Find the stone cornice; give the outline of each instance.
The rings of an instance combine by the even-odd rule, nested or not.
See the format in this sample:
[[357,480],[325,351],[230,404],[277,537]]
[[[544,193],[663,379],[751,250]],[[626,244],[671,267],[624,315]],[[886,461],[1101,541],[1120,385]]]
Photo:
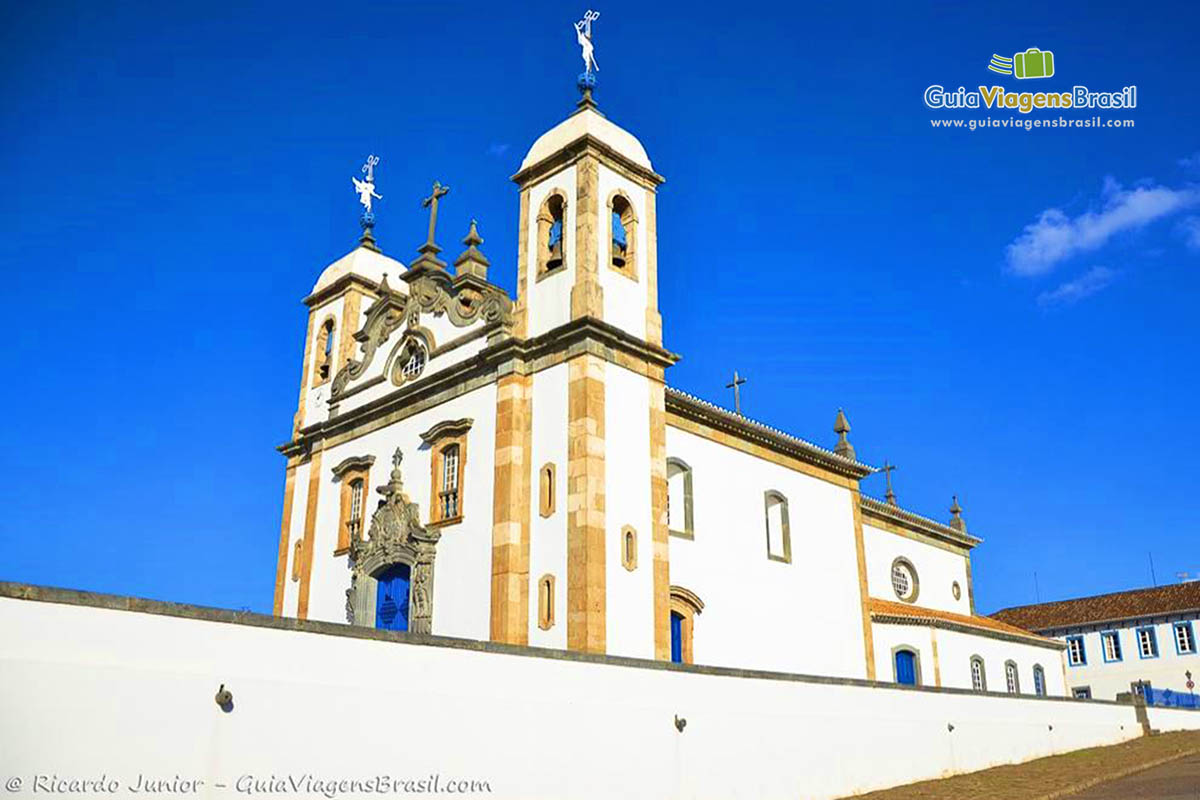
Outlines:
[[747,441],[759,444],[844,477],[859,479],[866,477],[874,471],[873,467],[836,454],[831,451],[766,425],[733,413],[681,391],[666,387],[666,410]]
[[373,455],[364,455],[362,456],[352,456],[347,458],[332,468],[332,473],[335,479],[339,478],[347,471],[353,469],[366,469],[373,465],[375,458]]
[[440,395],[470,391],[511,372],[530,374],[552,366],[578,354],[589,353],[617,365],[644,364],[659,370],[678,362],[678,355],[628,334],[620,329],[596,319],[584,316],[531,339],[504,338],[490,344],[477,354],[398,388],[379,398],[302,429],[294,439],[278,446],[277,450],[289,458],[303,456],[318,441],[341,435],[405,409],[411,410],[429,405]]
[[514,174],[511,179],[522,188],[546,174],[556,171],[586,155],[592,155],[610,167],[625,174],[633,180],[646,188],[652,189],[665,182],[665,178],[652,170],[638,164],[622,154],[591,134],[585,133],[550,156]]
[[420,434],[422,441],[431,445],[444,438],[461,436],[471,429],[474,420],[470,418],[462,418],[462,419],[439,422],[428,430]]
[[303,298],[302,302],[310,308],[323,304],[339,295],[352,286],[358,286],[368,291],[372,299],[376,298],[378,293],[378,284],[356,273],[347,273],[339,278],[329,285]]
[[979,538],[962,533],[953,528],[899,507],[862,495],[861,500],[861,509],[864,516],[882,520],[912,531],[926,535],[953,545],[969,549],[973,548],[983,541]]

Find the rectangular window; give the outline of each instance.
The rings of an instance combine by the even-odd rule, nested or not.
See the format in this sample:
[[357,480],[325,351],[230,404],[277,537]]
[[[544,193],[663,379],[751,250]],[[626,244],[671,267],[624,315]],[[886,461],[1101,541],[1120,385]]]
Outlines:
[[462,458],[460,444],[455,443],[444,446],[440,451],[441,465],[439,478],[440,482],[440,489],[438,493],[440,521],[457,520],[461,515],[461,504],[460,491]]
[[1092,695],[1090,687],[1086,686],[1074,687],[1072,690],[1072,696],[1077,699],[1091,699]]
[[1158,657],[1158,650],[1155,630],[1149,627],[1137,629],[1140,656],[1144,659]]
[[1068,661],[1071,666],[1079,666],[1086,665],[1086,655],[1083,638],[1082,636],[1071,636],[1067,637],[1068,651]]
[[1103,658],[1105,662],[1116,662],[1122,660],[1122,654],[1118,631],[1101,632],[1101,637],[1103,648]]
[[1190,621],[1175,623],[1174,630],[1177,653],[1182,655],[1185,654],[1192,654],[1196,653],[1195,646],[1194,631],[1192,623]]

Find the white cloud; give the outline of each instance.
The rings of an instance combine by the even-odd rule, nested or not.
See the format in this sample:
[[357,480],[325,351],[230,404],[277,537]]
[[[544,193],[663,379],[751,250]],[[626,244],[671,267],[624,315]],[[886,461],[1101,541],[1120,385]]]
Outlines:
[[1063,283],[1056,288],[1042,293],[1037,298],[1038,304],[1044,307],[1059,305],[1066,305],[1075,303],[1102,290],[1111,284],[1118,274],[1115,270],[1101,266],[1092,268],[1078,278]]
[[1072,218],[1058,208],[1049,208],[1040,214],[1037,221],[1026,226],[1022,234],[1009,244],[1006,251],[1008,265],[1014,273],[1024,276],[1035,276],[1049,272],[1059,263],[1079,253],[1098,249],[1118,233],[1139,228],[1159,219],[1200,203],[1200,190],[1193,187],[1177,189],[1149,184],[1126,189],[1110,177],[1105,179],[1100,210],[1085,212]]
[[1200,251],[1200,217],[1192,216],[1188,216],[1180,223],[1180,228],[1185,238],[1185,242],[1188,248],[1192,250]]

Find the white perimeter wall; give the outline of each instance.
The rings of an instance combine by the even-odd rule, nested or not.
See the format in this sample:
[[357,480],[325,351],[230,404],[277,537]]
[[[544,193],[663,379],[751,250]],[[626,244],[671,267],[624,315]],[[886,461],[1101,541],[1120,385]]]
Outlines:
[[[1132,706],[745,676],[727,672],[526,656],[461,647],[424,645],[4,598],[0,602],[0,710],[0,749],[8,775],[110,776],[129,783],[138,773],[199,778],[233,785],[241,775],[358,778],[380,774],[488,780],[493,798],[828,798],[1133,738],[1141,734]],[[1200,716],[1152,711],[1152,720],[1164,727],[1197,727]],[[223,713],[212,698],[221,682],[233,692],[234,709]],[[234,792],[203,788],[204,797],[228,796]],[[674,726],[676,714],[688,720],[682,734]],[[10,798],[31,795],[29,784]]]
[[[866,668],[851,494],[848,490],[669,426],[666,432],[667,456],[683,459],[693,470],[694,540],[670,537],[670,581],[695,592],[706,605],[693,626],[695,663],[861,678],[865,678]],[[790,564],[767,559],[764,492],[777,490],[788,499],[792,560]]]

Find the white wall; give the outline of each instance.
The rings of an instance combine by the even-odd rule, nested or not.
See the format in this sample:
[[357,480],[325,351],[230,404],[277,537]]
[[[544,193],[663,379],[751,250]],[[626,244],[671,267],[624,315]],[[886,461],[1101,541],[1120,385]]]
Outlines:
[[[874,623],[873,628],[877,681],[895,681],[893,651],[900,646],[911,648],[918,652],[922,685],[971,689],[970,658],[977,655],[984,659],[987,690],[994,692],[1007,692],[1004,668],[1005,662],[1011,660],[1017,664],[1020,694],[1034,695],[1033,667],[1040,664],[1043,668],[1048,696],[1062,697],[1066,695],[1059,651],[1053,647],[1043,647],[957,631],[935,629],[925,626]],[[933,654],[935,637],[938,656],[936,670]]]
[[[670,538],[670,581],[694,591],[706,605],[694,624],[694,660],[699,663],[865,678],[866,667],[851,494],[848,490],[669,426],[666,431],[667,456],[680,458],[693,469],[694,539]],[[768,560],[764,497],[766,490],[778,490],[788,499],[792,563]]]
[[[645,338],[645,314],[647,303],[646,287],[647,277],[648,228],[645,204],[646,190],[601,164],[598,177],[598,208],[601,218],[595,229],[599,256],[599,281],[604,293],[604,320],[639,338]],[[612,236],[611,213],[607,200],[615,190],[621,190],[630,202],[637,220],[637,237],[634,250],[636,261],[636,280],[611,269],[610,253]]]
[[[1143,622],[1130,622],[1123,625],[1105,626],[1072,631],[1069,635],[1083,635],[1087,664],[1083,666],[1067,666],[1067,680],[1069,687],[1090,686],[1093,697],[1099,699],[1113,699],[1118,693],[1129,692],[1131,683],[1141,680],[1148,681],[1155,688],[1186,692],[1186,673],[1190,671],[1194,682],[1200,683],[1200,654],[1179,654],[1176,647],[1173,626],[1174,621],[1192,620],[1193,632],[1200,635],[1200,622],[1195,615]],[[1135,629],[1142,627],[1153,627],[1157,636],[1159,654],[1157,658],[1141,658]],[[1110,630],[1118,633],[1123,658],[1118,662],[1104,662],[1101,632]],[[1059,638],[1065,641],[1068,634],[1062,634]]]
[[[1141,735],[1132,706],[928,691],[767,676],[754,677],[727,670],[670,669],[637,662],[612,663],[393,641],[402,637],[361,638],[5,598],[0,598],[0,706],[4,711],[0,748],[9,775],[107,775],[127,783],[142,773],[235,784],[240,776],[316,775],[332,779],[385,775],[488,780],[493,798],[829,798],[1081,748],[1119,742]],[[1200,717],[1149,710],[1159,725],[1195,728]],[[222,682],[233,692],[234,710],[223,713],[212,698]],[[677,714],[688,722],[681,734],[673,723]],[[32,796],[29,784],[9,798]],[[870,754],[868,764],[846,754]]]
[[[531,491],[529,643],[534,646],[565,649],[567,645],[567,542],[568,372],[568,365],[563,363],[535,373],[532,377]],[[548,631],[538,627],[538,583],[545,573],[555,576],[555,623]],[[539,469],[548,462],[556,465],[556,508],[551,516],[543,518],[540,513],[540,492]]]
[[[967,615],[971,613],[968,586],[966,557],[940,548],[875,527],[865,520],[863,524],[864,545],[867,567],[868,590],[871,597],[892,601],[898,600],[891,582],[891,568],[895,558],[902,557],[910,561],[917,573],[919,590],[914,603],[920,606]],[[951,590],[954,582],[960,585],[960,598],[956,601]]]

